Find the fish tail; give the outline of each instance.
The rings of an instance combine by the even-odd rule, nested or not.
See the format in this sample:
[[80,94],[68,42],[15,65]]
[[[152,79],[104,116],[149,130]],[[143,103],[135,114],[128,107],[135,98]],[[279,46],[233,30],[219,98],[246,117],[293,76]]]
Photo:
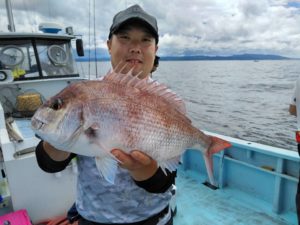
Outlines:
[[227,141],[220,138],[214,136],[210,136],[211,140],[211,143],[209,147],[207,152],[212,155],[232,146],[231,143]]
[[204,159],[207,172],[210,184],[214,185],[215,187],[215,181],[213,173],[213,154],[217,153],[223,150],[232,146],[231,143],[218,137],[210,136],[212,142],[211,143],[208,149],[204,154]]
[[210,184],[215,186],[216,185],[213,173],[213,164],[212,155],[204,154],[204,159],[206,168],[209,181]]

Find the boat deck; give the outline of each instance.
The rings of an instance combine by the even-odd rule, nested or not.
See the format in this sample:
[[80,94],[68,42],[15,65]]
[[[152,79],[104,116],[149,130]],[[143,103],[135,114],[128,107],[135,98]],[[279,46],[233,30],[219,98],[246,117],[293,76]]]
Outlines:
[[296,213],[275,214],[272,210],[272,206],[268,203],[255,197],[235,189],[225,187],[221,189],[214,190],[202,184],[203,180],[196,172],[188,170],[187,172],[180,168],[178,172],[178,176],[176,181],[177,191],[176,197],[177,209],[177,213],[174,220],[174,225],[234,225],[253,225],[257,224],[280,225],[297,225]]

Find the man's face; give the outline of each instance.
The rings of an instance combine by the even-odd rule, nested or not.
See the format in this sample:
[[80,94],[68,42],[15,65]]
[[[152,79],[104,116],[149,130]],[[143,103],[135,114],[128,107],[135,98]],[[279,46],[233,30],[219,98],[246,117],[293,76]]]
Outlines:
[[155,58],[156,52],[158,48],[155,42],[155,38],[145,29],[141,27],[137,26],[127,26],[116,33],[118,34],[113,34],[111,39],[107,41],[108,49],[111,56],[111,61],[113,69],[120,63],[127,63],[126,68],[121,73],[126,73],[133,68],[133,75],[137,75],[138,73],[142,72],[139,76],[141,79],[149,76],[151,71],[153,67],[153,63]]

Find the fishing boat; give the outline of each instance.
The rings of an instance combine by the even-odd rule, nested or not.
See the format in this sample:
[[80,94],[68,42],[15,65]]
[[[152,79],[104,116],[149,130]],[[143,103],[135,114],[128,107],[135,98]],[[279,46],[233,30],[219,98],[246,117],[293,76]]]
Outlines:
[[[0,33],[0,138],[1,158],[0,167],[1,171],[0,182],[0,217],[22,210],[25,210],[32,224],[38,224],[42,221],[49,220],[65,215],[74,202],[77,171],[76,161],[72,161],[64,171],[53,174],[45,173],[38,167],[34,151],[39,140],[32,131],[30,119],[36,108],[46,99],[52,96],[71,83],[86,79],[78,71],[74,58],[74,54],[83,55],[82,42],[73,35],[72,28],[67,28],[63,33],[60,27],[53,24],[40,24],[41,33],[15,33],[11,21],[9,33]],[[176,182],[176,193],[173,199],[173,207],[177,209],[174,225],[227,224],[297,224],[295,204],[295,197],[299,175],[299,155],[294,151],[273,147],[217,134],[206,131],[208,135],[218,136],[230,142],[233,146],[214,156],[214,171],[216,179],[216,185],[209,184],[202,156],[194,149],[187,149],[182,158],[182,163],[179,167]],[[76,47],[77,51],[72,50]]]
[[[84,79],[78,72],[78,68],[73,55],[83,56],[82,40],[73,34],[72,26],[65,29],[58,25],[51,23],[40,24],[38,33],[21,33],[15,32],[10,1],[6,0],[10,32],[0,34],[0,138],[1,160],[0,167],[2,174],[0,181],[0,211],[2,215],[9,212],[25,209],[28,213],[33,223],[46,219],[52,218],[65,212],[70,207],[74,200],[74,185],[76,170],[76,164],[71,164],[72,169],[54,175],[42,172],[36,162],[34,150],[39,140],[31,131],[30,119],[38,105],[69,84]],[[51,206],[45,209],[45,204]]]

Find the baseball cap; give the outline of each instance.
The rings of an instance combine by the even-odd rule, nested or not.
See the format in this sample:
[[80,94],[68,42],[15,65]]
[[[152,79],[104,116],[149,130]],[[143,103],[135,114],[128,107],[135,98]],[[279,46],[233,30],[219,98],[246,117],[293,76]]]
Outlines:
[[146,24],[149,29],[154,36],[156,40],[156,43],[158,43],[158,30],[156,18],[144,11],[139,5],[136,4],[116,14],[113,19],[113,22],[110,28],[109,38],[123,25],[127,22],[130,21],[137,20],[141,21]]

